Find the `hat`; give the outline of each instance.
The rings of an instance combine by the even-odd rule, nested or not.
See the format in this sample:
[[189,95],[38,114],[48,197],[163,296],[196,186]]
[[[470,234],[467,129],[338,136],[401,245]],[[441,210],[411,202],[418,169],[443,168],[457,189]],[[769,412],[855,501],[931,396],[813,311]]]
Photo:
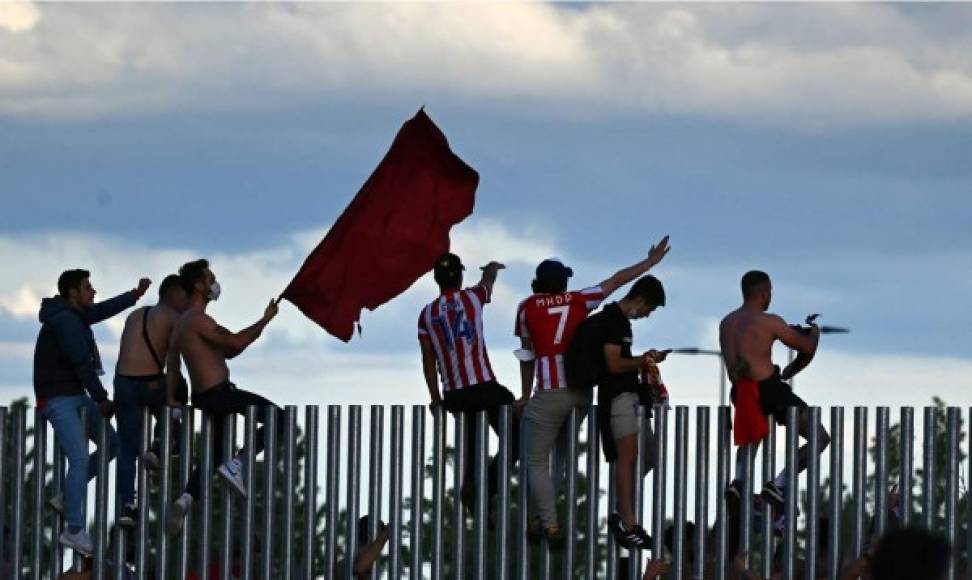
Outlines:
[[434,267],[434,273],[436,277],[443,275],[450,275],[460,272],[465,269],[461,262],[460,258],[456,255],[451,253],[445,253],[436,260]]
[[556,257],[551,257],[541,262],[536,269],[536,278],[539,280],[560,280],[572,277],[573,273],[572,269],[564,265],[561,259]]

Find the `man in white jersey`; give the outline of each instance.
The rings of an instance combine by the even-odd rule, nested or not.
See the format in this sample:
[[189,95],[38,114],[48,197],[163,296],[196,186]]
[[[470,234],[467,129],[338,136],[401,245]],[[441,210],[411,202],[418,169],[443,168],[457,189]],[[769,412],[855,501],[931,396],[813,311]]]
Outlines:
[[[669,250],[667,235],[656,246],[652,246],[647,257],[635,264],[619,271],[599,284],[579,291],[567,291],[568,282],[574,272],[557,258],[546,259],[538,265],[532,287],[534,294],[522,302],[518,309],[515,333],[520,338],[523,350],[533,353],[534,359],[521,361],[521,383],[523,399],[529,399],[523,416],[528,436],[527,459],[531,497],[536,515],[529,528],[529,538],[535,542],[545,535],[551,547],[559,548],[563,540],[556,512],[554,485],[549,474],[548,459],[555,442],[559,440],[563,449],[567,438],[575,434],[566,432],[566,421],[573,408],[585,410],[591,404],[592,390],[568,387],[564,363],[565,352],[578,325],[612,293],[645,273],[662,260]],[[535,382],[534,395],[529,396]]]
[[[497,262],[491,262],[482,268],[482,278],[476,285],[461,290],[464,268],[458,256],[448,253],[438,259],[434,267],[434,277],[441,290],[440,296],[423,308],[418,320],[418,336],[421,348],[424,374],[433,407],[439,405],[452,414],[466,413],[465,471],[460,496],[465,506],[471,511],[475,494],[472,484],[473,463],[472,454],[475,444],[475,415],[480,411],[487,411],[492,430],[498,431],[500,406],[512,404],[515,398],[510,391],[498,383],[491,367],[485,343],[482,315],[484,306],[489,302],[498,271],[506,267]],[[489,467],[488,493],[491,498],[497,490],[497,466],[494,458]],[[518,459],[519,420],[514,414],[512,434],[512,456],[514,463]],[[444,394],[440,395],[437,374],[440,378]]]

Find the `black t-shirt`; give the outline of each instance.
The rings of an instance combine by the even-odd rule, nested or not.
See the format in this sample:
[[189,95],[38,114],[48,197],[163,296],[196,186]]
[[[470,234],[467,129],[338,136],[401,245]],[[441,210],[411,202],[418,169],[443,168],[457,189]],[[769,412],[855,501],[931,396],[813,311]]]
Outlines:
[[607,365],[603,353],[603,345],[617,345],[621,347],[621,354],[623,358],[632,358],[632,330],[630,321],[615,302],[604,307],[602,311],[596,315],[602,317],[599,321],[601,345],[601,358],[603,362],[602,373],[599,383],[600,389],[607,391],[612,395],[624,392],[635,392],[639,390],[639,379],[637,370],[616,374],[607,372]]

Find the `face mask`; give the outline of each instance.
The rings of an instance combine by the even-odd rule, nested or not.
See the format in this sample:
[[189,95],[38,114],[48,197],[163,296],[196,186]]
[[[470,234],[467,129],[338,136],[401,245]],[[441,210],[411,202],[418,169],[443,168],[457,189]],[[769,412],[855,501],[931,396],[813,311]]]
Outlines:
[[214,281],[207,296],[210,301],[217,301],[221,293],[221,287],[218,281]]

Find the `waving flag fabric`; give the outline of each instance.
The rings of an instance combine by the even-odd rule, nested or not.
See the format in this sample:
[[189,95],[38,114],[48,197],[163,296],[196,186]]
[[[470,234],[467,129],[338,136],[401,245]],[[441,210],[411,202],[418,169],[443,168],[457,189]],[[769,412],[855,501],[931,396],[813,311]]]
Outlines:
[[403,292],[432,267],[436,258],[449,249],[450,228],[472,213],[479,174],[452,152],[445,136],[422,109],[415,116],[403,125],[386,155],[323,240],[310,255],[282,295],[332,335],[346,342],[351,338],[362,308],[373,310]]

